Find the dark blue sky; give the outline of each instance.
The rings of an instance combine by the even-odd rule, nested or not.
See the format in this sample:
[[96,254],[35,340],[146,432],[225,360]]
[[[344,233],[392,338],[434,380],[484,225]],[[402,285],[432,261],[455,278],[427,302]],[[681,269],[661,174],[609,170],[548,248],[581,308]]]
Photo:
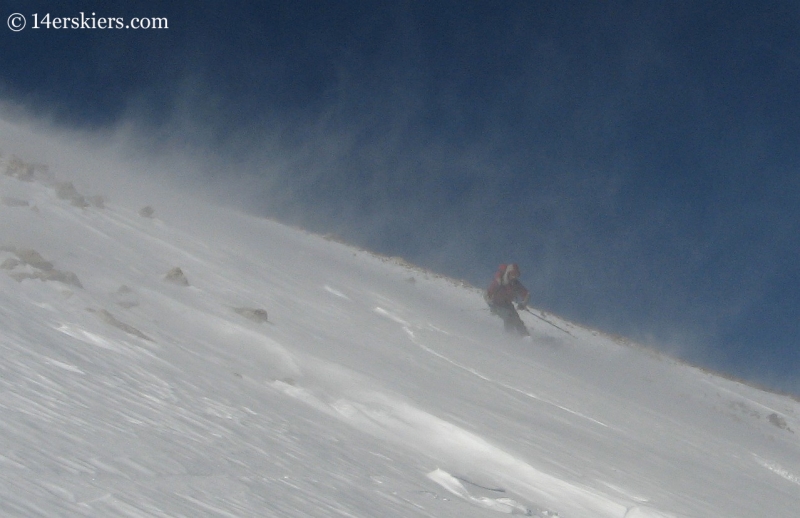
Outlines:
[[[213,156],[215,161],[185,175],[198,183],[247,185],[234,193],[250,210],[323,232],[334,232],[355,243],[484,285],[499,262],[518,261],[535,305],[587,324],[655,345],[687,359],[777,388],[800,393],[800,266],[800,5],[796,2],[565,2],[561,1],[235,2],[44,2],[2,0],[2,20],[16,11],[26,16],[29,26],[17,34],[3,26],[0,59],[0,96],[64,127],[108,131],[126,121],[141,130],[145,152]],[[76,17],[82,12],[100,17],[166,17],[167,30],[33,30],[33,16]]]

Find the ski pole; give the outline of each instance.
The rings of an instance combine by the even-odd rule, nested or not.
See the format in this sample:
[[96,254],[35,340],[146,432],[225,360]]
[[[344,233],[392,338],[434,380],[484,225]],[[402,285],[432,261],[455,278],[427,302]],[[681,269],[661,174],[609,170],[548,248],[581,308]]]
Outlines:
[[566,333],[571,336],[575,336],[567,330],[542,317],[531,311],[527,306],[523,309],[537,318]]

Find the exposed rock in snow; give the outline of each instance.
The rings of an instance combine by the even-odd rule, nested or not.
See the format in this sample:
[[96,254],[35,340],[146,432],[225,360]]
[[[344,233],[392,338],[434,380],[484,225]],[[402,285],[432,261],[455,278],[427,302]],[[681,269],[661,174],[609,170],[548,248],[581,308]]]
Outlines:
[[238,307],[234,307],[233,310],[237,313],[248,319],[258,323],[263,323],[268,322],[268,314],[266,310],[258,308]]
[[190,284],[187,278],[184,273],[180,267],[176,267],[167,272],[164,278],[165,281],[174,284],[181,286],[189,286]]

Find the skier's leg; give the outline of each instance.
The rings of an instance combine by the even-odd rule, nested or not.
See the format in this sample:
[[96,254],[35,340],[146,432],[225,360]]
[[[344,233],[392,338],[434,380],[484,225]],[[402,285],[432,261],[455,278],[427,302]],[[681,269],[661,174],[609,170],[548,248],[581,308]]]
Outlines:
[[510,308],[509,317],[506,328],[508,330],[509,326],[521,336],[531,336],[527,328],[516,310],[512,307]]
[[510,332],[514,330],[514,326],[512,318],[511,312],[513,312],[513,306],[511,307],[504,305],[498,305],[494,304],[490,306],[491,313],[496,315],[502,319],[504,324],[504,328],[506,332]]
[[504,329],[506,332],[519,334],[521,336],[529,336],[529,332],[514,306],[510,304],[508,305],[491,305],[490,308],[492,313],[502,318],[504,325]]
[[504,330],[509,333],[510,333],[516,330],[516,326],[510,313],[509,311],[506,316],[505,315],[503,319],[504,321]]
[[506,332],[519,334],[521,336],[528,336],[529,333],[524,323],[513,305],[503,306],[498,308],[497,312],[502,318],[504,322],[504,328]]

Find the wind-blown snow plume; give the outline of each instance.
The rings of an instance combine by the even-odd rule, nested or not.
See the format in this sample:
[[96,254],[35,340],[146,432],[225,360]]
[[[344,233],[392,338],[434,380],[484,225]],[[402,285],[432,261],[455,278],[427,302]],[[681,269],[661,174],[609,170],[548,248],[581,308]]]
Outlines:
[[[426,270],[282,224],[220,208],[177,191],[149,194],[146,181],[128,198],[125,165],[77,146],[38,137],[26,140],[47,150],[49,167],[28,151],[0,150],[0,429],[0,512],[5,516],[388,516],[485,516],[489,513],[572,518],[700,518],[792,515],[798,498],[800,406],[796,400],[720,378],[553,316],[556,327],[522,312],[533,338],[522,341],[504,334],[501,322],[487,312],[480,291]],[[88,170],[105,163],[112,178],[90,182],[96,170],[79,179],[64,174],[82,166]]]

